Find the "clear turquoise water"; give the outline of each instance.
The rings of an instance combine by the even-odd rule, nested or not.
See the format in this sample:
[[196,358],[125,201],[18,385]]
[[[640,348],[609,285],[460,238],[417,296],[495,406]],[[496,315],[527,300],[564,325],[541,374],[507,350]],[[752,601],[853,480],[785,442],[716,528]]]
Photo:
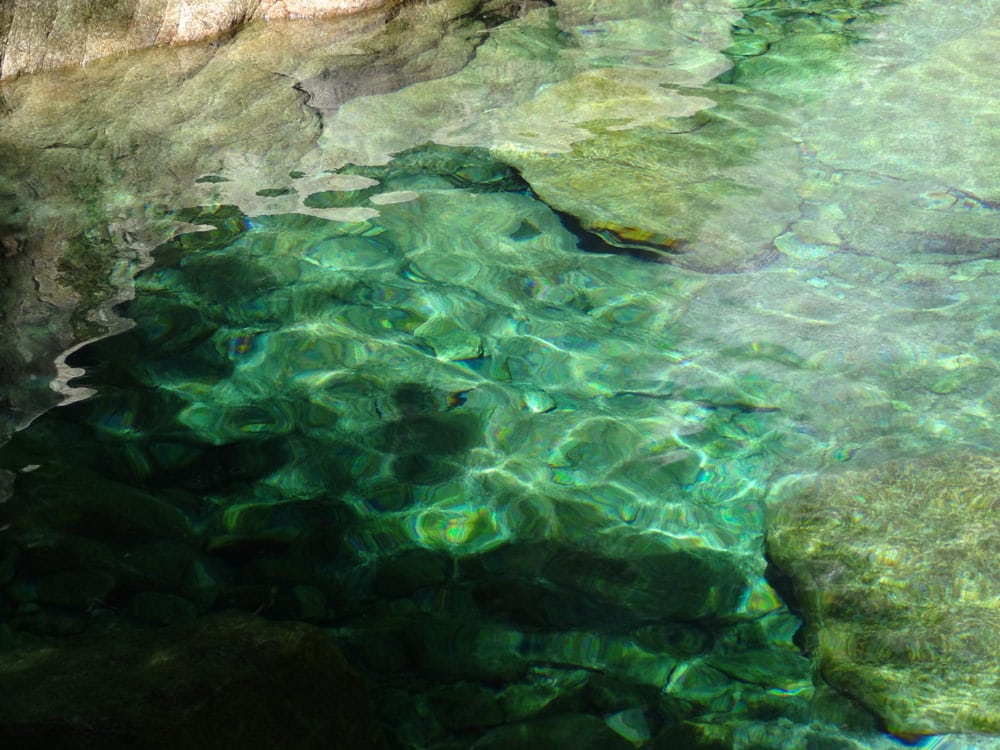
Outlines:
[[[174,617],[136,604],[150,590],[179,598],[197,613],[232,608],[323,626],[372,681],[383,719],[403,747],[471,746],[501,722],[444,718],[430,706],[444,688],[487,691],[511,724],[545,713],[556,694],[641,747],[681,723],[725,727],[732,747],[895,747],[874,718],[816,678],[797,632],[801,622],[765,576],[766,512],[817,474],[958,449],[994,454],[997,331],[994,307],[1000,225],[992,155],[998,117],[983,84],[996,63],[993,2],[971,3],[960,13],[918,2],[849,10],[808,3],[620,4],[601,12],[582,3],[541,10],[499,29],[456,76],[350,101],[322,115],[330,172],[306,175],[289,164],[280,183],[251,184],[244,175],[203,178],[218,200],[170,213],[191,230],[159,246],[120,312],[135,328],[86,347],[69,358],[94,396],[45,415],[2,448],[2,465],[16,478],[6,509],[18,562],[3,608],[13,632],[76,632],[107,616],[152,624]],[[81,538],[98,543],[86,567],[111,571],[89,602],[45,600],[46,581],[83,555],[32,552],[46,535],[69,550]],[[104,559],[149,548],[168,549],[185,573],[174,580],[131,580]],[[640,100],[634,109],[615,99],[615,86]],[[950,739],[955,747],[986,746],[992,739]]]

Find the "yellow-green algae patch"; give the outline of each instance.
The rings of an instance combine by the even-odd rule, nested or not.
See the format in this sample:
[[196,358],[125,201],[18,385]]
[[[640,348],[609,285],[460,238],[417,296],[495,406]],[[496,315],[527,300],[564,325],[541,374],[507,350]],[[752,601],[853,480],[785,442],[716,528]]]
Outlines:
[[881,716],[890,732],[906,737],[961,732],[1000,732],[1000,582],[996,575],[996,553],[1000,536],[1000,461],[990,456],[954,452],[929,458],[903,460],[866,471],[852,471],[820,479],[802,493],[777,505],[769,522],[768,549],[773,563],[791,578],[799,605],[803,609],[811,650],[825,677],[835,688],[852,695]]

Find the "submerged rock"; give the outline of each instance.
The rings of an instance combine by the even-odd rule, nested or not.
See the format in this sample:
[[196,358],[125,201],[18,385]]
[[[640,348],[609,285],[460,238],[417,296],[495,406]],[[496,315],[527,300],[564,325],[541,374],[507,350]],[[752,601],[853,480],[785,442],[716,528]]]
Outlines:
[[118,624],[112,638],[105,634],[57,640],[41,640],[13,651],[0,651],[0,689],[6,697],[0,709],[0,740],[5,746],[23,748],[137,747],[148,748],[206,747],[285,747],[351,750],[387,747],[374,721],[365,686],[319,628],[299,623],[273,623],[243,615],[226,614],[161,629],[134,629]]
[[773,564],[791,579],[797,601],[805,616],[808,645],[828,682],[878,713],[892,732],[905,737],[956,732],[1000,733],[1000,686],[996,633],[1000,631],[1000,588],[996,576],[996,552],[1000,529],[996,511],[1000,496],[1000,463],[988,456],[957,453],[891,463],[874,470],[829,476],[773,509],[767,545]]
[[[14,41],[53,28],[53,38],[75,39],[92,47],[85,67],[39,72],[0,85],[0,259],[0,315],[9,334],[0,343],[0,442],[54,404],[87,395],[68,388],[73,372],[62,359],[81,342],[128,327],[109,308],[131,295],[130,276],[149,263],[149,251],[179,230],[193,229],[164,216],[164,206],[234,203],[253,213],[295,210],[333,216],[338,209],[308,209],[301,197],[342,185],[343,180],[327,171],[334,166],[316,146],[321,127],[316,108],[296,82],[325,79],[339,84],[341,99],[367,92],[384,92],[462,68],[482,41],[486,23],[477,0],[445,0],[392,9],[381,0],[328,0],[284,2],[225,0],[193,3],[211,20],[213,8],[226,8],[232,22],[306,15],[300,8],[386,6],[366,13],[303,23],[279,21],[249,24],[225,44],[205,43],[153,48],[97,59],[99,50],[127,32],[142,40],[142,23],[152,26],[145,44],[169,41],[182,4],[173,0],[145,0],[135,3],[3,3],[0,7],[0,57],[6,67],[18,56],[44,55],[45,46]],[[134,29],[118,15],[135,12]],[[191,28],[199,15],[184,8]],[[75,14],[89,16],[91,25],[77,22]],[[378,71],[395,70],[388,80]]]
[[10,521],[10,530],[15,534],[29,533],[40,528],[111,542],[131,543],[165,539],[190,542],[194,536],[189,521],[176,506],[156,496],[87,472],[79,467],[51,466],[24,474],[18,483],[16,496],[4,510],[4,519]]
[[425,140],[444,145],[488,147],[500,159],[518,168],[540,198],[609,241],[604,252],[620,247],[693,269],[723,271],[757,265],[797,208],[796,176],[775,166],[794,163],[785,152],[795,146],[773,128],[774,118],[761,109],[743,108],[716,116],[712,109],[731,92],[710,82],[731,67],[722,50],[731,44],[730,26],[740,18],[734,3],[690,4],[669,3],[657,8],[630,0],[597,4],[574,0],[535,10],[494,32],[460,73],[388,94],[360,97],[334,109],[321,109],[327,122],[321,142],[329,152],[359,163],[378,163]]
[[572,747],[584,750],[629,750],[635,746],[595,716],[585,714],[561,714],[528,722],[506,725],[489,732],[473,745],[473,750],[530,750],[543,747]]
[[655,534],[638,534],[619,529],[606,529],[599,544],[568,545],[555,540],[503,547],[466,563],[460,570],[463,576],[480,578],[473,590],[476,601],[484,611],[543,626],[566,628],[594,626],[610,629],[636,627],[649,623],[705,621],[733,621],[759,617],[778,606],[769,590],[742,568],[740,557],[675,542]]

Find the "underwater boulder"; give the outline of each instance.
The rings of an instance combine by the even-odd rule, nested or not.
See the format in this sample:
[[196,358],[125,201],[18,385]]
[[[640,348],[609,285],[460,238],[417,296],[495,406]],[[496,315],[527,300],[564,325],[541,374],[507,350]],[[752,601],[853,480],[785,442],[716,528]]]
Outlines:
[[142,540],[169,540],[189,542],[193,539],[193,529],[185,514],[175,506],[153,495],[120,482],[115,482],[77,466],[61,466],[57,464],[24,474],[19,479],[16,497],[4,514],[15,534],[23,534],[42,529],[81,535],[89,538],[126,543]]
[[505,725],[486,734],[473,746],[474,750],[517,750],[544,747],[573,747],[590,749],[625,750],[632,748],[632,744],[596,717],[588,714],[562,714],[521,723]]
[[345,750],[386,747],[380,731],[374,722],[366,688],[321,630],[302,623],[274,623],[246,615],[224,614],[181,625],[155,629],[131,629],[119,624],[112,638],[107,634],[37,642],[19,649],[0,651],[0,689],[6,697],[0,710],[0,743],[7,747],[30,748],[132,747],[153,748],[200,747],[236,748],[249,747],[338,748]]
[[984,455],[954,453],[898,461],[867,471],[852,471],[821,478],[810,488],[776,505],[769,523],[768,552],[775,567],[788,577],[805,621],[807,645],[827,681],[880,715],[891,732],[909,738],[955,732],[1000,732],[1000,671],[996,635],[1000,630],[1000,586],[995,575],[997,542],[1000,532],[996,511],[1000,496],[1000,461]]
[[581,244],[592,243],[591,232],[607,242],[605,252],[621,251],[703,271],[727,271],[757,267],[771,258],[773,241],[798,211],[797,172],[776,165],[795,165],[795,145],[787,136],[788,123],[770,114],[773,101],[745,106],[735,101],[732,87],[715,82],[733,64],[723,51],[732,44],[732,26],[741,15],[731,2],[716,3],[711,13],[685,3],[653,8],[631,0],[597,5],[576,0],[536,9],[494,31],[466,67],[453,76],[417,84],[392,93],[358,97],[327,113],[321,144],[357,163],[379,163],[424,141],[451,146],[488,148],[500,160],[516,168],[537,196],[582,228]]

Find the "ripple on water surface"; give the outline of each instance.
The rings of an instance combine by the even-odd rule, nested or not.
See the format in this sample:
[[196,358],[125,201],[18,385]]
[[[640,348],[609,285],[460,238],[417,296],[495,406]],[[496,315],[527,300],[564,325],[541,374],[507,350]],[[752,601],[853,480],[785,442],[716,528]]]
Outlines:
[[[609,672],[659,691],[687,654],[685,640],[659,647],[636,642],[629,632],[644,627],[683,631],[693,621],[718,634],[753,631],[776,660],[793,652],[791,619],[762,575],[763,494],[773,460],[761,448],[779,413],[713,375],[706,384],[676,347],[677,326],[702,282],[661,264],[583,252],[558,216],[514,180],[499,191],[484,152],[455,151],[469,166],[459,184],[436,184],[412,200],[382,202],[378,219],[344,222],[294,214],[243,216],[231,205],[178,211],[177,219],[214,229],[179,236],[162,247],[124,310],[137,327],[86,349],[87,382],[99,386],[100,395],[44,419],[5,449],[11,457],[59,444],[63,463],[109,467],[101,485],[160,495],[181,513],[201,552],[185,546],[192,572],[169,593],[191,598],[209,582],[217,589],[211,607],[236,607],[342,623],[352,631],[405,629],[425,677],[440,679],[449,617],[468,624],[466,664],[447,669],[512,678],[534,663],[563,661]],[[730,704],[769,705],[773,681],[810,693],[807,662],[800,658],[790,671],[753,677],[748,687],[713,668],[671,679],[667,705],[701,694],[705,711]],[[43,492],[57,498],[72,491],[45,467],[23,484],[14,512]],[[79,522],[25,512],[35,531],[78,534]],[[100,598],[117,606],[140,594],[113,575]],[[724,664],[735,646],[710,640],[703,648]],[[391,165],[379,170],[380,190],[398,192]],[[400,159],[411,183],[413,154]],[[431,146],[430,157],[447,157],[450,150]]]
[[[904,737],[952,729],[995,731],[992,708],[969,708],[968,685],[989,686],[991,670],[970,681],[960,660],[989,662],[989,649],[967,646],[977,623],[996,620],[988,595],[990,522],[968,525],[965,512],[989,508],[991,489],[959,489],[967,478],[989,486],[996,472],[980,454],[995,451],[997,206],[989,171],[965,153],[993,153],[994,102],[964,89],[983,85],[992,31],[936,27],[946,10],[924,1],[892,6],[906,33],[863,36],[875,3],[718,3],[708,15],[697,5],[566,1],[494,32],[460,75],[382,96],[362,97],[324,115],[327,153],[375,154],[379,163],[249,188],[242,179],[205,183],[230,201],[175,213],[192,231],[161,246],[125,311],[138,327],[76,354],[98,396],[43,418],[3,450],[17,490],[6,506],[17,554],[1,558],[4,615],[27,632],[77,632],[111,609],[148,624],[227,607],[324,624],[376,680],[386,722],[414,748],[451,732],[468,739],[499,723],[529,720],[540,738],[585,728],[636,744],[680,726],[733,747],[810,745],[811,718],[857,728],[798,648],[810,645],[830,683],[864,701]],[[769,550],[788,570],[810,624],[804,635],[764,578],[765,505],[788,497],[783,515],[770,515]],[[947,554],[920,557],[943,538],[897,520],[900,494],[913,505],[913,523],[948,521]],[[935,599],[962,598],[954,620],[921,600],[930,567]],[[815,540],[844,533],[845,561]],[[418,698],[399,695],[398,675],[427,688]],[[483,710],[454,712],[456,690]],[[495,79],[520,68],[520,91]],[[489,146],[522,173],[467,144]],[[864,722],[870,745],[889,744]],[[457,145],[407,148],[427,138]],[[904,455],[903,470],[879,473]]]

